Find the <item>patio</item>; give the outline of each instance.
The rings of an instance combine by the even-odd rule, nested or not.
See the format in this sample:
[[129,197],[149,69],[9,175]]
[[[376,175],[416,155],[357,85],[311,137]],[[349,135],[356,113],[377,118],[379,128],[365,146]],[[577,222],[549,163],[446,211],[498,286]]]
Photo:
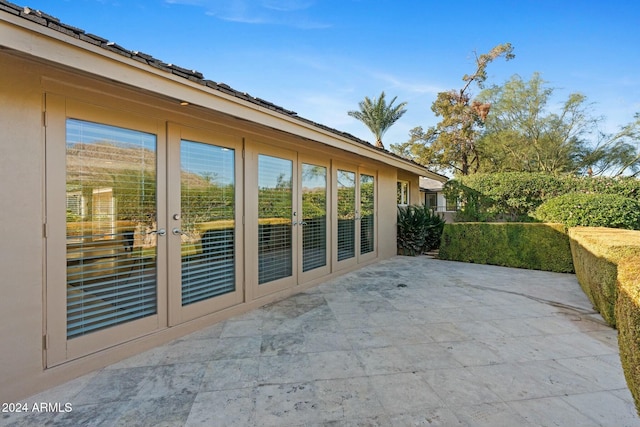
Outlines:
[[605,325],[571,275],[442,261],[421,257],[396,257],[333,279],[309,291],[218,324],[27,399],[30,407],[35,402],[71,403],[71,413],[1,414],[0,425],[21,426],[301,426],[387,426],[430,425],[453,426],[640,426],[619,362],[616,331]]

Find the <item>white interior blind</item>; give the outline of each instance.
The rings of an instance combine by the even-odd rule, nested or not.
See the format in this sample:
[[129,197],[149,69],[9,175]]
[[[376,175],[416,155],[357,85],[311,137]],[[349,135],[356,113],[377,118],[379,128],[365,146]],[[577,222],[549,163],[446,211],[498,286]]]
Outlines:
[[234,150],[207,144],[182,140],[181,145],[181,201],[182,295],[183,306],[235,291],[235,199]]
[[72,119],[66,121],[66,163],[67,215],[66,221],[67,273],[67,337],[74,338],[105,328],[155,314],[157,310],[156,279],[156,236],[152,233],[156,226],[156,136],[138,131]]

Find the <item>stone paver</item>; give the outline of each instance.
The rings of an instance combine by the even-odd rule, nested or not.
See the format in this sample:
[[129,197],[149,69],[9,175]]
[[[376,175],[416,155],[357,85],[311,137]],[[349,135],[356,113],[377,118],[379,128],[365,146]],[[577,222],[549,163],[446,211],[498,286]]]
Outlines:
[[56,414],[2,415],[0,425],[21,426],[329,426],[640,426],[619,362],[616,331],[603,324],[572,275],[442,261],[421,257],[397,257],[336,278],[306,292],[212,326],[25,400],[29,402],[71,402],[73,412]]

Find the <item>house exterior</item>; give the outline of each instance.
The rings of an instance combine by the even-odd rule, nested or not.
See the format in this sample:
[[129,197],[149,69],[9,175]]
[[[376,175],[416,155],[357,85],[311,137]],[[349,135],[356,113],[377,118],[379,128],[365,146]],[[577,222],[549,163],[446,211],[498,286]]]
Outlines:
[[400,182],[406,183],[407,199],[420,200],[419,176],[447,179],[354,137],[300,117],[293,112],[204,78],[200,73],[163,62],[60,22],[54,17],[0,0],[0,211],[2,215],[0,327],[0,401],[14,401],[204,327],[306,289],[329,278],[396,254],[396,202]]
[[456,202],[448,201],[446,198],[443,191],[445,181],[439,179],[435,179],[424,176],[419,177],[420,192],[422,197],[420,203],[428,206],[436,213],[448,222],[454,222],[454,216],[457,210]]

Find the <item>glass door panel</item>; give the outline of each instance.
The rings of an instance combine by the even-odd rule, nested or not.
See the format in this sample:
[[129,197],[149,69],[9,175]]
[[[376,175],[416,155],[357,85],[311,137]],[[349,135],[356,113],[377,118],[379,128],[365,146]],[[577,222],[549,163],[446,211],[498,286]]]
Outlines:
[[341,261],[355,257],[355,239],[356,207],[356,174],[350,171],[338,170],[337,177],[337,260]]
[[292,276],[293,260],[292,220],[294,216],[293,207],[293,161],[261,154],[258,157],[258,285]]
[[301,213],[302,239],[302,271],[307,272],[327,265],[327,167],[303,163],[301,167],[302,215]]
[[375,193],[374,176],[370,175],[362,174],[360,176],[360,253],[361,255],[373,252],[375,250],[374,231]]
[[197,142],[182,140],[180,146],[180,174],[181,228],[173,233],[180,235],[181,247],[181,270],[182,296],[181,301],[184,306],[236,291],[235,228],[235,150]]
[[66,213],[67,339],[76,338],[93,332],[153,315],[157,313],[157,286],[156,282],[157,234],[163,234],[157,229],[156,184],[156,136],[148,133],[68,118],[66,124]]

